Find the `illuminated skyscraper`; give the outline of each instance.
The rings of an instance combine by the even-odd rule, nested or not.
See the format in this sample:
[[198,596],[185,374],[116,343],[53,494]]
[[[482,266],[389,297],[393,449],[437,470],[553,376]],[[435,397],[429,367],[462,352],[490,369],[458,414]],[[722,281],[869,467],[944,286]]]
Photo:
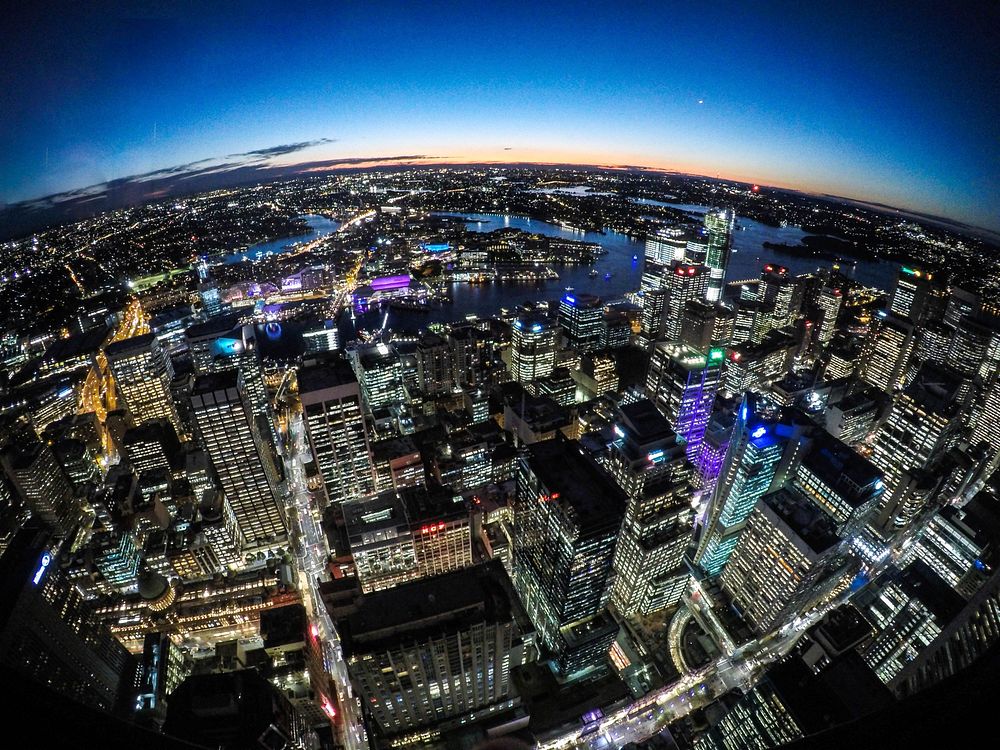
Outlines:
[[825,287],[820,293],[817,299],[817,304],[821,317],[817,324],[817,340],[821,345],[825,345],[832,339],[836,329],[837,320],[843,301],[841,289]]
[[337,358],[302,367],[298,373],[298,385],[308,440],[319,471],[322,475],[328,503],[339,503],[359,498],[375,492],[371,452],[365,425],[360,386],[354,372],[344,360]]
[[603,665],[607,652],[619,629],[604,611],[613,578],[612,560],[626,505],[624,494],[601,467],[573,441],[561,437],[528,445],[519,462],[515,514],[514,585],[545,646],[558,657],[560,670],[568,675]]
[[562,298],[559,307],[559,325],[563,330],[569,347],[579,352],[589,352],[598,348],[604,316],[604,307],[599,297],[587,294],[566,293]]
[[651,401],[643,400],[622,407],[615,424],[616,438],[605,467],[629,498],[614,558],[615,580],[610,599],[620,615],[648,614],[676,603],[681,596],[690,573],[682,561],[690,539],[693,515],[691,475],[692,467],[685,457],[683,444]]
[[174,373],[170,359],[161,347],[154,334],[150,333],[114,343],[108,346],[105,351],[109,365],[122,398],[136,425],[155,419],[167,419],[180,435],[183,431],[171,393],[170,386]]
[[722,586],[731,595],[734,605],[758,633],[765,633],[807,608],[809,602],[817,600],[839,583],[834,557],[841,543],[832,519],[793,488],[783,488],[762,497],[755,505],[721,578]]
[[36,438],[33,433],[25,438],[17,440],[0,451],[0,464],[18,499],[58,537],[67,537],[81,518],[81,506],[74,494],[72,484],[57,461],[50,447]]
[[889,311],[896,316],[906,319],[914,323],[922,322],[931,287],[932,275],[918,269],[902,266],[898,273],[896,285],[891,299]]
[[687,241],[684,231],[678,228],[671,227],[662,229],[647,238],[645,248],[645,259],[641,284],[641,291],[647,292],[663,288],[666,276],[670,271],[670,267],[675,261],[680,262],[684,260],[686,251]]
[[721,472],[707,510],[704,523],[699,534],[695,561],[708,575],[718,575],[726,565],[748,518],[756,503],[770,488],[779,466],[790,443],[798,444],[793,430],[782,424],[766,421],[756,414],[756,398],[747,393],[740,408]]
[[885,393],[892,394],[896,391],[906,373],[914,345],[914,325],[908,321],[891,315],[881,315],[873,320],[868,335],[863,344],[858,374],[861,379]]
[[558,330],[548,318],[536,315],[525,315],[516,318],[512,326],[512,336],[510,354],[510,373],[512,378],[518,382],[525,383],[550,375],[555,366],[555,358],[558,347]]
[[684,313],[687,303],[693,300],[705,298],[708,281],[708,270],[706,266],[675,262],[671,266],[663,285],[667,292],[665,320],[663,337],[673,341],[679,340],[684,319]]
[[689,459],[694,460],[701,442],[712,411],[720,381],[725,352],[722,348],[711,349],[705,354],[678,342],[658,341],[653,348],[646,380],[646,392],[667,419],[672,428],[683,442]]
[[261,418],[255,415],[237,371],[229,370],[196,378],[191,399],[197,435],[209,456],[249,548],[263,547],[283,540],[287,535],[275,454],[268,427]]
[[718,209],[709,212],[705,215],[704,224],[708,232],[707,243],[707,252],[704,263],[709,269],[709,278],[707,292],[707,300],[717,302],[722,299],[726,273],[731,252],[732,235],[735,219],[735,213],[730,209]]
[[352,361],[366,406],[369,411],[385,407],[390,407],[406,403],[407,397],[404,382],[403,364],[399,354],[391,344],[377,343],[357,347],[352,353]]
[[921,495],[913,496],[907,490],[910,478],[917,472],[929,469],[956,442],[961,425],[960,415],[961,405],[956,398],[962,382],[954,374],[933,364],[924,364],[915,380],[901,393],[894,397],[888,413],[877,432],[872,446],[871,461],[884,473],[887,489],[882,500],[879,523],[883,528],[901,530],[922,510],[917,504],[923,500]]

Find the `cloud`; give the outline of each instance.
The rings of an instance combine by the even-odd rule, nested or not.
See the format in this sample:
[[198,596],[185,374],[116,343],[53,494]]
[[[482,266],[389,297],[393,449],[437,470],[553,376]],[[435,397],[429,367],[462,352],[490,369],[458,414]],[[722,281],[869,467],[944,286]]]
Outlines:
[[320,145],[332,143],[336,142],[337,139],[325,138],[279,145],[229,155],[227,158],[236,158],[265,159],[294,153]]

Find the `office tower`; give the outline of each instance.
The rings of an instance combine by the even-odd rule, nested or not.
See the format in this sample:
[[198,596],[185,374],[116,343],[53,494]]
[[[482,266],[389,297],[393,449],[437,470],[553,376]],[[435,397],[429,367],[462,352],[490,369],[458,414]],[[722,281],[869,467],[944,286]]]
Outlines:
[[841,289],[825,287],[818,296],[816,305],[820,313],[820,319],[817,324],[816,336],[818,342],[822,345],[828,344],[835,333],[838,316],[843,302]]
[[50,547],[48,534],[30,524],[17,532],[0,559],[0,665],[22,676],[48,686],[56,692],[92,707],[108,711],[115,709],[122,692],[130,689],[134,665],[127,651],[96,618],[78,589],[61,570],[58,550]]
[[664,281],[664,287],[667,291],[664,331],[664,338],[674,341],[679,340],[684,318],[685,305],[692,300],[705,298],[708,281],[708,270],[705,266],[674,262]]
[[619,385],[616,362],[612,355],[604,353],[585,354],[581,359],[581,368],[573,373],[585,395],[585,398],[595,398],[617,392]]
[[566,293],[560,300],[558,318],[559,324],[563,331],[568,347],[579,352],[589,352],[598,348],[604,319],[604,307],[600,298],[589,294]]
[[550,398],[561,406],[572,406],[576,401],[576,384],[568,369],[564,367],[559,367],[554,369],[550,375],[531,382],[526,385],[526,390],[534,396]]
[[807,447],[794,471],[793,486],[827,514],[834,522],[839,536],[846,539],[861,530],[876,508],[885,487],[882,473],[870,461],[824,430],[818,429],[811,432],[805,440]]
[[403,377],[403,363],[397,350],[391,345],[383,343],[360,345],[352,354],[352,362],[368,412],[384,407],[387,408],[403,404],[407,401]]
[[983,583],[1000,560],[1000,503],[994,494],[982,491],[962,507],[944,506],[922,530],[916,544],[916,554],[944,581],[966,598],[970,598]]
[[302,367],[297,375],[299,395],[302,404],[307,437],[319,471],[322,475],[328,503],[339,503],[359,498],[374,492],[372,461],[368,437],[365,427],[360,385],[354,372],[344,360],[338,358]]
[[876,630],[875,638],[860,649],[862,657],[883,683],[890,683],[898,673],[934,640],[965,604],[962,598],[929,567],[919,559],[901,571],[891,567],[870,585],[858,593],[853,600]]
[[278,471],[273,447],[269,441],[269,430],[260,417],[255,417],[241,378],[235,369],[196,378],[191,400],[197,435],[210,458],[227,499],[249,548],[263,547],[282,540],[286,534],[283,503],[278,485]]
[[899,697],[910,695],[953,675],[968,667],[994,647],[1000,638],[1000,570],[993,569],[983,584],[926,648],[904,666],[889,685]]
[[155,419],[167,419],[179,434],[183,432],[179,417],[171,395],[170,386],[174,376],[172,364],[154,335],[150,333],[111,344],[105,350],[109,366],[124,402],[136,425]]
[[96,533],[89,544],[94,553],[94,564],[109,586],[123,593],[136,588],[141,562],[141,550],[137,545],[132,533],[117,531],[106,531]]
[[834,521],[822,510],[794,489],[783,488],[765,495],[756,503],[721,578],[722,586],[730,595],[735,606],[757,633],[762,634],[787,621],[832,590],[840,578],[834,559],[840,545]]
[[512,378],[522,384],[549,375],[555,367],[555,358],[558,347],[558,330],[549,319],[538,315],[524,315],[515,319],[512,326],[509,371]]
[[601,323],[597,348],[603,350],[620,349],[628,346],[632,339],[632,325],[629,313],[624,310],[610,307],[604,309],[604,313]]
[[383,441],[371,445],[375,478],[375,491],[380,492],[425,484],[425,469],[419,450],[413,440],[407,436]]
[[897,390],[906,372],[914,344],[914,327],[912,323],[901,318],[886,315],[873,319],[869,332],[862,347],[858,375],[860,379],[886,393],[891,395]]
[[472,325],[454,326],[448,335],[448,342],[452,352],[454,373],[453,378],[457,385],[479,385],[486,382],[489,365],[492,364],[494,347],[489,334]]
[[927,305],[931,288],[932,275],[918,269],[902,266],[898,272],[896,285],[891,298],[889,312],[898,317],[909,320],[914,323],[921,323],[925,316],[925,309]]
[[884,474],[887,488],[880,509],[879,524],[886,530],[904,528],[921,511],[922,495],[914,496],[907,492],[907,476],[913,477],[916,472],[927,470],[953,445],[961,428],[961,403],[956,399],[961,382],[954,374],[933,364],[925,364],[911,384],[894,398],[872,444],[871,460]]
[[51,447],[57,462],[69,479],[74,492],[86,491],[88,487],[95,485],[100,481],[100,472],[97,456],[83,441],[70,437],[64,437],[53,442]]
[[141,718],[151,718],[156,724],[161,724],[166,714],[166,699],[181,683],[190,671],[192,665],[187,654],[173,644],[169,637],[162,633],[150,633],[145,637],[138,672],[138,685],[135,711]]
[[703,222],[708,232],[707,241],[707,253],[704,263],[709,269],[709,279],[707,291],[707,300],[714,302],[722,300],[726,273],[731,252],[732,236],[735,219],[735,213],[730,209],[717,209],[707,213]]
[[793,335],[779,331],[771,331],[761,343],[744,342],[731,348],[725,363],[722,387],[726,392],[736,395],[749,391],[764,393],[770,389],[771,384],[783,378],[788,372],[800,344],[799,340]]
[[1000,376],[984,387],[973,419],[971,433],[969,439],[969,445],[976,446],[984,443],[989,447],[990,463],[994,470],[1000,451]]
[[273,441],[277,439],[273,415],[264,380],[262,364],[254,325],[238,326],[234,318],[228,317],[189,327],[185,333],[195,372],[200,375],[238,369],[245,393],[254,415],[263,419]]
[[69,479],[56,459],[51,448],[32,434],[26,435],[0,450],[0,465],[18,500],[22,503],[60,539],[70,535],[82,516],[81,506]]
[[629,498],[614,558],[615,579],[611,594],[611,602],[620,615],[648,614],[678,602],[689,577],[683,558],[691,537],[693,514],[692,468],[684,454],[684,445],[651,401],[644,400],[621,407],[614,426],[616,438],[604,467]]
[[763,318],[759,318],[753,338],[760,340],[770,330],[787,326],[792,324],[800,311],[804,295],[803,286],[799,279],[791,276],[787,268],[780,266],[769,264],[764,266],[758,288],[757,300],[761,305],[761,311],[766,313]]
[[382,737],[400,736],[399,743],[406,743],[406,734],[447,721],[474,722],[515,706],[517,702],[511,683],[511,670],[534,659],[534,631],[499,560],[362,596],[337,619],[337,631],[345,634],[344,655],[354,687]]
[[124,435],[123,442],[125,457],[137,476],[150,472],[176,470],[181,462],[181,447],[173,427],[167,420],[156,420],[147,422],[140,426],[128,430]]
[[646,392],[664,415],[679,438],[683,441],[688,457],[693,460],[696,455],[712,412],[721,377],[724,354],[723,348],[711,349],[705,354],[678,342],[659,341],[654,346],[646,378]]
[[726,347],[732,343],[733,329],[735,318],[735,310],[718,303],[713,303],[703,300],[691,300],[685,305],[679,340],[693,348],[703,352],[714,346]]
[[976,375],[984,382],[990,382],[1000,370],[1000,323],[995,319],[983,317],[964,316],[959,321],[958,327],[954,331],[945,358],[946,363],[955,371],[970,378]]
[[339,334],[334,321],[326,321],[326,323],[320,327],[309,330],[303,332],[302,336],[306,354],[318,354],[335,351],[340,348]]
[[828,405],[825,415],[825,428],[831,435],[849,445],[858,445],[875,429],[878,417],[882,411],[884,395],[871,387],[855,391],[836,402]]
[[670,270],[671,265],[676,261],[684,261],[687,244],[687,240],[682,229],[672,227],[659,230],[646,239],[644,264],[640,290],[647,292],[663,288],[665,279]]
[[389,490],[363,500],[348,501],[342,505],[348,540],[362,591],[371,592],[389,589],[402,583],[459,569],[472,564],[470,515],[461,499],[457,502],[450,491],[442,490],[432,494],[422,487],[409,487],[399,491]]
[[422,393],[430,396],[451,392],[453,385],[454,368],[451,348],[444,338],[432,332],[423,334],[418,342],[416,351],[418,387]]
[[666,319],[668,292],[663,287],[643,292],[641,302],[640,325],[640,342],[643,347],[648,347],[655,340],[662,338]]
[[758,399],[747,393],[741,405],[719,477],[705,516],[704,524],[699,534],[695,562],[701,569],[710,575],[718,575],[726,565],[748,518],[756,503],[769,489],[788,446],[798,444],[794,429],[780,423],[769,422],[756,413]]
[[979,295],[958,287],[951,287],[944,315],[943,323],[953,329],[958,328],[963,317],[978,315],[982,309],[982,300]]
[[930,362],[941,365],[947,364],[949,352],[955,331],[940,323],[929,323],[916,330],[913,356],[910,366],[909,380],[913,377],[921,365],[925,362]]
[[221,569],[237,565],[247,544],[231,505],[222,493],[210,490],[205,492],[199,504],[200,530],[204,535],[206,541]]
[[545,647],[555,655],[561,673],[568,676],[603,666],[606,653],[619,630],[604,610],[613,576],[612,560],[627,501],[617,485],[576,442],[558,437],[527,446],[518,463],[514,540],[514,585]]

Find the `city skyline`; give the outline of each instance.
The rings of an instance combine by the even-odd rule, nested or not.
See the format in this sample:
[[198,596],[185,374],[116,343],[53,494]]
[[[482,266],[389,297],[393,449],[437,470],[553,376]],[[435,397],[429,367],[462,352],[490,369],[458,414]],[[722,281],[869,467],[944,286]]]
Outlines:
[[[68,27],[87,32],[82,41],[46,27],[35,11],[22,10],[24,24],[9,41],[5,79],[12,114],[0,128],[0,200],[12,209],[22,202],[78,190],[99,204],[97,185],[139,177],[204,175],[238,166],[316,167],[388,163],[542,163],[644,167],[730,179],[878,203],[999,231],[1000,171],[995,122],[1000,103],[989,81],[997,44],[981,35],[950,35],[976,22],[988,25],[995,10],[967,8],[946,16],[855,8],[824,12],[778,6],[766,13],[735,7],[654,12],[646,6],[625,11],[594,5],[586,15],[540,13],[516,4],[487,15],[484,23],[441,6],[419,14],[388,6],[375,23],[364,7],[347,4],[325,14],[314,8],[292,12],[264,3],[242,10],[211,4],[194,24],[184,6],[168,11],[153,5],[101,14],[60,7]],[[288,35],[270,35],[265,19]],[[921,43],[933,32],[936,45]]]

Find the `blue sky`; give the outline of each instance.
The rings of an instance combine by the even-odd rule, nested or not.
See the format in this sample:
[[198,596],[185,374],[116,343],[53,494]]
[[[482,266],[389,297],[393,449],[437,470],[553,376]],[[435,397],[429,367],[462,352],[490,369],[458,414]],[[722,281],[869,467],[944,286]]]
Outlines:
[[141,1],[92,9],[56,3],[25,4],[3,24],[0,52],[0,201],[12,202],[196,160],[300,141],[332,140],[286,160],[424,154],[452,160],[559,161],[657,166],[874,200],[1000,229],[1000,49],[998,4],[862,3],[819,9],[808,3],[380,3],[154,3]]

